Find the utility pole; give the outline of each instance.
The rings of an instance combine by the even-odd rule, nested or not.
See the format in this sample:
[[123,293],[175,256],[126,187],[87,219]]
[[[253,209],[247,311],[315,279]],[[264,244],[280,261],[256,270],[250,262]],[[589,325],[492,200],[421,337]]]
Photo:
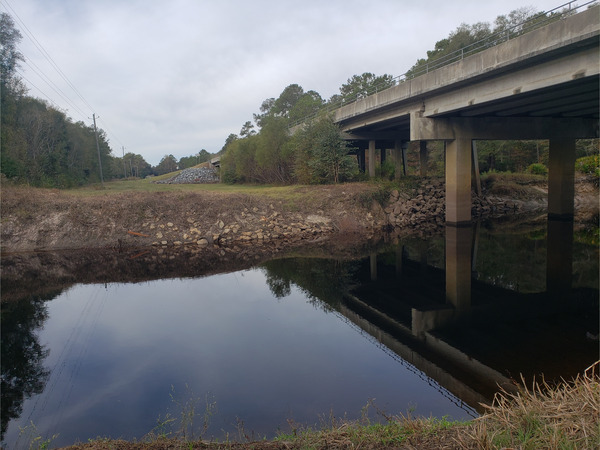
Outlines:
[[123,156],[124,172],[124,178],[127,178],[126,165],[126,163],[124,159],[124,146],[122,146]]
[[102,187],[104,187],[104,183],[102,166],[100,153],[98,137],[96,123],[95,112],[93,115],[94,128],[97,148],[99,163],[100,175],[101,179]]

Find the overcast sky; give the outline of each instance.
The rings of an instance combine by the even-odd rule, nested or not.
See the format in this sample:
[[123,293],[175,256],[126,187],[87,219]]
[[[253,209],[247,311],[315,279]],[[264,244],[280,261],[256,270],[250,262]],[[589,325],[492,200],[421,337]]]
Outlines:
[[[97,125],[106,131],[115,156],[121,156],[122,151],[140,154],[152,165],[157,165],[164,155],[171,154],[178,159],[205,149],[211,153],[219,151],[230,133],[238,134],[244,122],[251,120],[265,98],[279,96],[286,86],[296,83],[306,90],[315,90],[325,99],[338,92],[339,87],[354,75],[365,73],[400,75],[462,23],[493,22],[497,16],[525,6],[533,7],[537,12],[550,10],[563,4],[567,0],[362,0],[253,0],[0,0],[0,11],[10,13],[23,36],[19,48],[27,61],[20,69],[32,96],[51,101],[73,119],[91,124],[92,112],[100,117]],[[68,84],[53,65],[69,80]],[[51,80],[49,85],[39,74]]]

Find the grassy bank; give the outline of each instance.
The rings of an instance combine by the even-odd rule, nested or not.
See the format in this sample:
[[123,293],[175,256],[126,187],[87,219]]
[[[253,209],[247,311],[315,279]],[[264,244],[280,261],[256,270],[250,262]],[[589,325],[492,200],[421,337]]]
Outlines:
[[349,448],[379,449],[390,448],[433,449],[587,449],[600,448],[600,387],[598,373],[599,361],[573,381],[550,386],[543,381],[528,387],[523,385],[517,394],[499,393],[485,415],[468,423],[464,423],[432,418],[424,419],[401,416],[384,416],[386,423],[371,423],[367,418],[355,423],[334,419],[320,429],[305,428],[290,421],[290,431],[281,434],[274,440],[252,441],[240,429],[240,435],[234,438],[245,442],[229,440],[223,442],[189,441],[184,438],[153,434],[140,442],[100,439],[68,448],[72,450],[93,449],[173,449],[177,448],[198,449],[316,449]]

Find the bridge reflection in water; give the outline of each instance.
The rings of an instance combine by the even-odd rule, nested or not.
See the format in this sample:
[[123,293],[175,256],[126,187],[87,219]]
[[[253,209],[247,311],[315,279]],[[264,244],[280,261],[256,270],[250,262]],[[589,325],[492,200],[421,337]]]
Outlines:
[[[346,294],[339,310],[343,316],[396,355],[404,362],[408,363],[469,407],[481,412],[484,404],[490,404],[499,387],[512,392],[522,381],[520,376],[529,381],[543,374],[548,380],[573,377],[597,360],[597,343],[586,337],[587,328],[597,327],[598,289],[572,288],[573,237],[573,221],[549,220],[547,226],[546,287],[534,292],[519,292],[516,285],[512,288],[480,280],[476,271],[481,227],[446,227],[444,255],[430,262],[426,242],[419,243],[415,257],[410,257],[405,245],[399,244],[393,253],[373,254],[362,265],[362,282]],[[540,271],[541,267],[526,267],[520,270]]]

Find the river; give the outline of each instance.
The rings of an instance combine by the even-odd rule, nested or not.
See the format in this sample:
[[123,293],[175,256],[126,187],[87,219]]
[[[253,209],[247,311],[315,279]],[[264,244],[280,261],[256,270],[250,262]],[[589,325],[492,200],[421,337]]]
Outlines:
[[[514,383],[544,376],[550,381],[576,376],[598,358],[598,232],[573,231],[572,223],[487,222],[468,228],[450,228],[438,235],[389,237],[354,250],[324,257],[322,253],[291,255],[218,273],[197,273],[180,259],[181,276],[161,266],[160,258],[153,258],[150,279],[77,279],[43,290],[31,283],[31,292],[11,296],[14,285],[3,284],[3,293],[12,297],[2,303],[2,439],[4,448],[26,448],[36,438],[55,447],[99,437],[135,439],[164,434],[218,440],[271,437],[300,425],[317,426],[339,419],[382,421],[395,414],[466,420],[477,416],[501,385],[512,390]],[[94,265],[85,268],[93,275]]]

